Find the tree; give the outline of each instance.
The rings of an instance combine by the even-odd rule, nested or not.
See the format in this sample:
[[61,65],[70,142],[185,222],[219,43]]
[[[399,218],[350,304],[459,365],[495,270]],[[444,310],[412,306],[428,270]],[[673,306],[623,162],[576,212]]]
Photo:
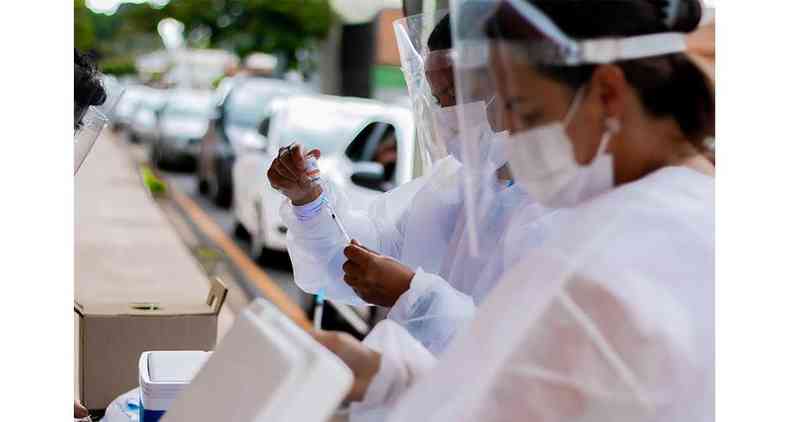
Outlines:
[[84,6],[84,0],[75,0],[74,5],[74,15],[75,27],[74,40],[75,47],[83,51],[88,51],[93,49],[95,45],[95,38],[93,22],[91,18],[91,12]]
[[[168,16],[184,23],[187,39],[194,45],[228,49],[243,57],[255,51],[279,54],[287,58],[291,65],[296,64],[296,52],[309,46],[312,40],[326,37],[332,19],[331,10],[327,0],[171,0],[165,7],[158,8],[146,3],[135,4],[123,3],[114,15],[109,16],[93,13],[85,8],[83,0],[75,0],[75,36],[84,45],[89,45],[103,55],[113,56],[135,54],[131,51],[141,44],[150,49],[147,41],[156,35],[156,24]],[[91,28],[90,34],[102,32],[94,38],[86,32],[86,26]]]

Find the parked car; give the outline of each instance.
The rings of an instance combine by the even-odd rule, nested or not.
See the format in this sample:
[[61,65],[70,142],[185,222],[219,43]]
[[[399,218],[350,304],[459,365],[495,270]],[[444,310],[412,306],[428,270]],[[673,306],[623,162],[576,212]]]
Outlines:
[[296,142],[303,144],[305,151],[318,147],[322,153],[319,163],[322,178],[330,181],[346,192],[349,199],[355,206],[365,208],[379,195],[412,179],[414,166],[415,128],[410,108],[364,99],[318,95],[312,96],[293,96],[283,100],[281,105],[277,105],[269,123],[262,122],[264,144],[259,148],[249,148],[237,157],[233,170],[235,201],[234,213],[237,219],[237,230],[249,234],[255,253],[260,254],[268,250],[286,251],[286,229],[278,213],[284,197],[269,184],[266,174],[280,147]]
[[208,130],[201,143],[196,174],[199,192],[208,195],[217,206],[229,207],[233,199],[232,168],[237,150],[243,147],[245,143],[255,139],[258,124],[267,112],[269,103],[274,99],[283,96],[307,92],[308,88],[301,84],[274,79],[255,77],[237,77],[223,82],[222,89],[225,93],[219,100],[216,116],[210,122]]
[[107,97],[102,105],[98,106],[97,109],[101,112],[112,122],[115,120],[115,108],[122,95],[125,90],[125,86],[118,78],[113,75],[103,74],[101,78]]
[[113,130],[120,131],[127,130],[131,123],[132,118],[148,88],[141,85],[129,85],[125,87],[124,92],[115,108],[111,120]]
[[201,140],[206,134],[209,120],[215,111],[216,103],[215,97],[210,91],[192,90],[175,90],[169,94],[167,102],[160,112],[158,120],[158,137],[150,146],[151,161],[160,168],[177,168],[191,171],[195,169]]
[[158,114],[166,103],[168,91],[146,87],[141,94],[140,100],[138,105],[133,113],[128,130],[129,140],[133,143],[150,143],[154,141],[158,138],[158,125],[157,127]]

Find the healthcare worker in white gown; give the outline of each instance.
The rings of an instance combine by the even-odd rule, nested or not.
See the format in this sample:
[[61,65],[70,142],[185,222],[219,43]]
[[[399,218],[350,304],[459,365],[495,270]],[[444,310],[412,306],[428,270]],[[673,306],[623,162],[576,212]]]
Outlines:
[[[464,64],[487,63],[507,111],[508,161],[515,179],[547,206],[567,207],[544,244],[527,255],[505,275],[480,306],[475,319],[436,363],[396,324],[383,323],[371,334],[391,342],[387,353],[376,352],[346,336],[321,331],[314,336],[340,356],[355,371],[356,385],[349,398],[357,407],[380,408],[379,420],[400,421],[714,421],[714,167],[705,157],[705,139],[714,136],[713,28],[698,26],[703,14],[698,0],[669,1],[662,4],[646,0],[596,1],[509,0],[491,3],[491,13],[463,14],[469,1],[452,2],[457,27],[468,28],[455,39]],[[393,350],[410,359],[392,359]]]
[[[505,266],[503,230],[516,212],[525,224],[544,214],[545,209],[529,197],[523,188],[514,185],[504,167],[503,134],[492,127],[494,111],[491,96],[483,98],[482,94],[493,95],[493,90],[478,89],[478,97],[468,99],[466,120],[484,133],[486,148],[480,161],[486,162],[486,171],[480,173],[481,181],[497,198],[485,212],[487,227],[485,247],[472,254],[466,241],[463,205],[463,168],[453,79],[449,17],[445,15],[433,29],[426,48],[419,48],[409,31],[423,27],[419,16],[402,20],[396,24],[404,67],[413,103],[424,108],[414,116],[430,115],[435,131],[420,138],[431,145],[423,145],[434,157],[443,156],[429,168],[427,174],[382,195],[367,209],[360,208],[329,182],[309,183],[303,176],[304,161],[301,149],[283,150],[267,174],[271,183],[289,198],[282,204],[281,215],[288,229],[288,249],[293,264],[295,281],[305,292],[316,293],[323,288],[327,299],[350,304],[373,304],[391,308],[387,319],[399,323],[433,354],[440,354],[456,331],[472,318],[476,306],[500,277]],[[327,202],[355,242],[350,246],[332,219]],[[527,242],[538,245],[546,228],[537,224]]]

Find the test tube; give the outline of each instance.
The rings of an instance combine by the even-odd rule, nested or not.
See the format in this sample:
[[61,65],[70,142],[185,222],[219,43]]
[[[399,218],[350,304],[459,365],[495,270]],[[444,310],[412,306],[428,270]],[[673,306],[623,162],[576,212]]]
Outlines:
[[316,182],[320,180],[320,169],[318,165],[317,160],[312,150],[306,155],[304,156],[305,160],[305,169],[306,175],[311,182]]

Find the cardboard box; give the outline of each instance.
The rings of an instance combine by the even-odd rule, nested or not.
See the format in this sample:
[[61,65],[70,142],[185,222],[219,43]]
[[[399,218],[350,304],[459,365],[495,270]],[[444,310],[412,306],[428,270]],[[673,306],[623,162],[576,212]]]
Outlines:
[[103,410],[114,398],[138,386],[138,364],[140,356],[144,351],[159,350],[212,350],[216,344],[217,334],[217,318],[228,291],[220,279],[214,279],[212,283],[206,302],[197,304],[139,303],[80,303],[75,299],[74,312],[78,318],[79,340],[78,371],[80,397],[84,405],[91,410]]

